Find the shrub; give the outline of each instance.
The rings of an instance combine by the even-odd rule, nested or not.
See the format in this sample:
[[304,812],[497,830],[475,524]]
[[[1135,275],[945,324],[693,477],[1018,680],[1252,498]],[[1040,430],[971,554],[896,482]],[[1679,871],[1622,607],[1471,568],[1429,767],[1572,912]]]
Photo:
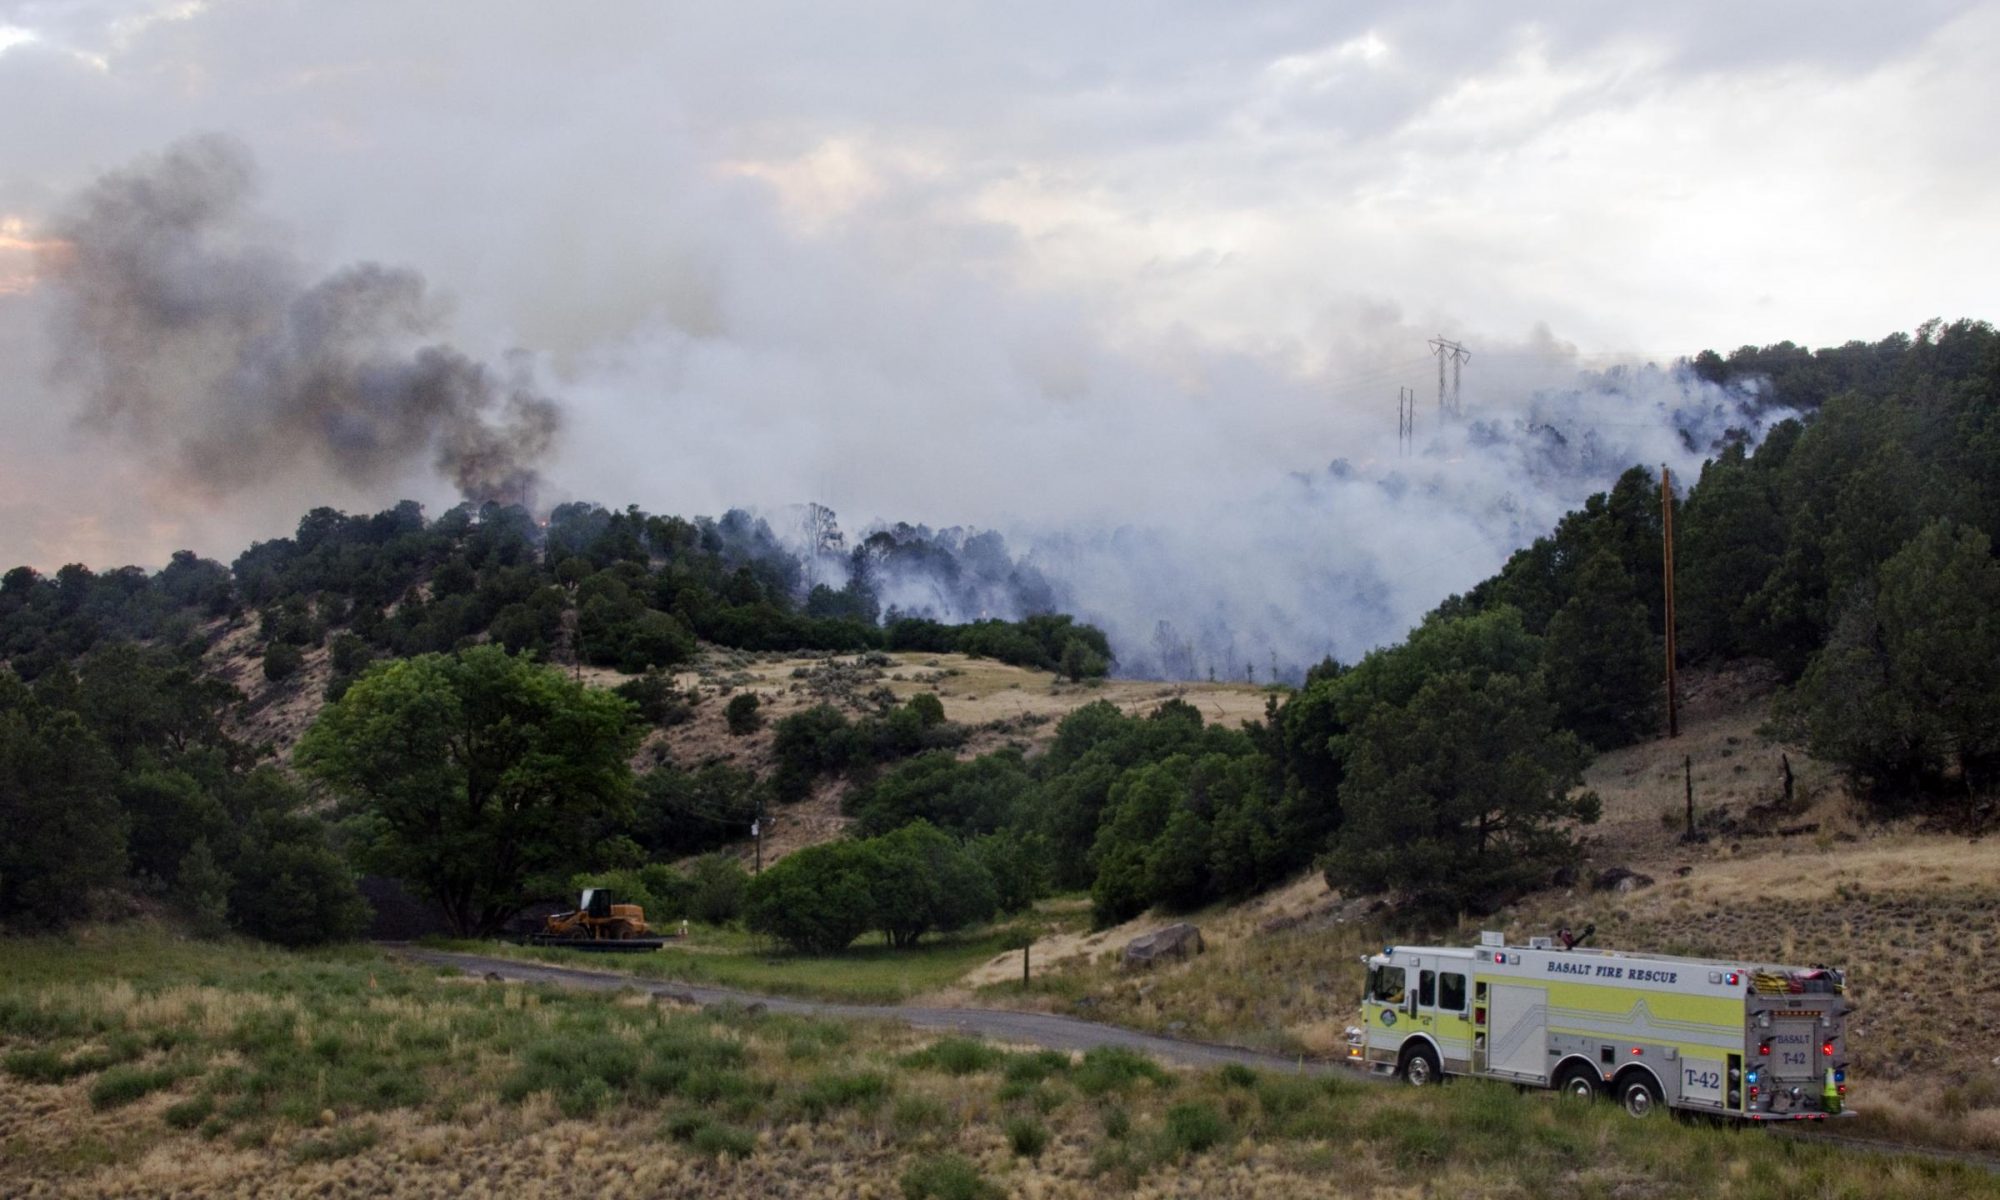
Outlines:
[[906,1200],[998,1200],[1003,1194],[999,1188],[983,1178],[971,1163],[956,1154],[943,1154],[919,1159],[904,1172],[900,1182]]
[[950,1075],[961,1076],[991,1069],[1006,1057],[1001,1051],[979,1040],[960,1037],[947,1037],[911,1054],[903,1060],[906,1065],[938,1070]]
[[1087,1095],[1096,1096],[1115,1091],[1123,1091],[1142,1079],[1163,1087],[1171,1084],[1172,1078],[1164,1069],[1147,1057],[1124,1047],[1106,1046],[1094,1048],[1086,1052],[1073,1077],[1077,1087]]
[[855,1074],[821,1074],[810,1080],[798,1097],[799,1110],[810,1119],[818,1120],[834,1109],[853,1107],[866,1110],[877,1107],[890,1091],[889,1081],[879,1073],[862,1072]]
[[1238,1063],[1231,1063],[1221,1067],[1217,1074],[1218,1080],[1227,1087],[1250,1088],[1256,1085],[1259,1077],[1252,1068]]
[[279,682],[291,677],[304,666],[304,654],[295,646],[285,642],[273,641],[267,645],[262,664],[262,671],[268,681]]
[[1039,1157],[1050,1140],[1049,1130],[1038,1119],[1022,1116],[1009,1119],[1005,1124],[1004,1130],[1015,1155],[1032,1158]]
[[763,724],[760,712],[761,702],[756,694],[745,692],[732,697],[724,709],[728,731],[733,735],[742,736],[755,732]]
[[295,1163],[327,1162],[349,1157],[370,1148],[379,1141],[380,1134],[374,1127],[365,1125],[339,1129],[325,1138],[301,1140],[291,1148],[290,1156]]
[[726,1156],[740,1158],[748,1157],[754,1151],[755,1137],[747,1131],[731,1126],[711,1122],[703,1125],[690,1140],[691,1145],[698,1153],[718,1157]]
[[650,671],[619,686],[613,692],[635,705],[641,718],[649,724],[664,728],[683,724],[693,717],[694,703],[690,696],[676,687],[671,676],[659,671]]
[[734,920],[742,915],[750,877],[735,859],[725,854],[711,853],[697,859],[690,865],[689,876],[691,888],[688,900],[688,913],[692,918],[709,924],[720,925]]
[[905,706],[916,715],[923,727],[930,728],[943,724],[945,720],[945,710],[939,697],[932,693],[921,693],[911,697]]
[[623,1093],[637,1080],[641,1066],[634,1046],[610,1034],[573,1034],[551,1038],[529,1045],[521,1056],[521,1064],[499,1089],[504,1100],[518,1102],[534,1092],[551,1092],[561,1113],[571,1118],[590,1116],[606,1105],[615,1093]]
[[1167,1145],[1175,1151],[1189,1153],[1201,1153],[1224,1141],[1231,1133],[1228,1123],[1214,1108],[1202,1103],[1186,1103],[1170,1107],[1166,1117],[1164,1136]]
[[949,1114],[941,1103],[929,1096],[911,1095],[899,1099],[892,1110],[891,1119],[897,1129],[906,1133],[913,1133],[928,1129],[943,1127],[949,1120]]
[[184,1071],[175,1067],[142,1068],[127,1066],[109,1068],[93,1083],[89,1091],[89,1098],[93,1108],[101,1110],[129,1104],[152,1092],[171,1087],[183,1077]]
[[163,1115],[167,1124],[177,1129],[192,1129],[206,1121],[214,1112],[214,1100],[204,1094],[170,1106]]
[[1038,1083],[1052,1075],[1069,1071],[1072,1065],[1069,1055],[1061,1051],[1045,1050],[1016,1054],[1009,1057],[1005,1070],[1005,1078],[1011,1083]]
[[662,1129],[665,1135],[676,1141],[687,1143],[699,1153],[711,1156],[748,1157],[755,1149],[755,1137],[747,1131],[716,1122],[704,1115],[696,1113],[681,1113],[669,1118]]

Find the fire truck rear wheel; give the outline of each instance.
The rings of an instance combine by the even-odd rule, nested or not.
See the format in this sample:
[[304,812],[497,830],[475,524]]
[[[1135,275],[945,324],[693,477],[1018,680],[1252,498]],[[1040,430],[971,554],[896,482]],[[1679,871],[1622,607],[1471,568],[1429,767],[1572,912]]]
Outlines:
[[1620,1083],[1618,1091],[1620,1102],[1627,1114],[1636,1119],[1647,1119],[1661,1106],[1662,1099],[1656,1084],[1648,1077],[1642,1074],[1636,1074],[1628,1077]]
[[1400,1073],[1405,1082],[1414,1087],[1433,1086],[1441,1080],[1442,1073],[1435,1055],[1427,1048],[1419,1046],[1406,1052],[1403,1058]]

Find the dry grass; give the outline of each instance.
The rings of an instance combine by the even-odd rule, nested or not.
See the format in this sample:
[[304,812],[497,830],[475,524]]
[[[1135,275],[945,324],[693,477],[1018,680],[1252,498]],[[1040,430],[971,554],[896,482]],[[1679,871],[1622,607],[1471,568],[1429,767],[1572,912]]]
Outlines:
[[[1502,929],[1514,940],[1595,923],[1598,946],[1843,966],[1855,996],[1853,1106],[1863,1116],[1845,1126],[1945,1147],[2000,1152],[2000,905],[2000,840],[1940,836],[1865,820],[1827,766],[1762,735],[1769,692],[1754,678],[1707,678],[1678,741],[1649,743],[1599,758],[1588,779],[1606,799],[1606,820],[1590,832],[1584,884],[1531,897],[1511,909],[1442,930],[1419,930],[1365,916],[1359,903],[1336,907],[1312,877],[1244,908],[1196,914],[1210,953],[1138,976],[1119,970],[1114,956],[1130,935],[1165,922],[1147,917],[1050,964],[1025,996],[999,964],[969,976],[984,1001],[1055,1009],[1171,1033],[1305,1054],[1337,1054],[1342,1029],[1353,1021],[1361,987],[1360,957],[1387,942],[1436,939],[1469,943],[1483,929]],[[1779,754],[1789,754],[1801,802],[1780,818],[1687,846],[1660,815],[1683,802],[1682,756],[1693,759],[1698,807],[1745,821],[1750,807],[1777,799]],[[1657,881],[1629,894],[1590,890],[1589,873],[1614,865],[1631,866]],[[1315,913],[1302,925],[1263,932],[1269,912]],[[1777,836],[1773,828],[1818,826],[1797,836]]]
[[[180,1061],[196,1071],[169,1088],[104,1112],[92,1109],[85,1078],[43,1083],[0,1075],[0,1194],[80,1196],[231,1195],[792,1196],[1410,1195],[1417,1191],[1520,1195],[1979,1195],[1991,1180],[1964,1167],[1868,1158],[1662,1122],[1641,1127],[1606,1111],[1575,1111],[1501,1087],[1467,1086],[1422,1093],[1248,1071],[1170,1072],[1127,1052],[1059,1053],[1010,1050],[883,1025],[831,1023],[727,1009],[666,1011],[641,994],[587,995],[434,976],[360,953],[290,956],[243,946],[192,946],[155,931],[126,929],[72,950],[51,942],[12,943],[0,998],[5,1053],[80,1052],[137,1038],[134,1063]],[[341,1074],[373,1055],[418,1078],[423,1088],[382,1102],[347,1090]],[[249,1105],[232,1102],[261,1076],[270,1082]]]

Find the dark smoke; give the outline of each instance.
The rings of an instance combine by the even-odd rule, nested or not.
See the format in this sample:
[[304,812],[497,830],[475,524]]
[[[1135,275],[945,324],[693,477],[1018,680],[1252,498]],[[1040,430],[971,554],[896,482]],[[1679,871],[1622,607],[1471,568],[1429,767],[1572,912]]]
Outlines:
[[177,143],[158,158],[106,176],[74,199],[54,228],[61,242],[46,266],[57,288],[57,380],[84,393],[86,424],[128,436],[185,484],[220,495],[318,462],[357,484],[388,482],[425,456],[472,501],[528,502],[540,481],[536,464],[551,447],[561,421],[555,404],[537,391],[524,361],[498,372],[437,341],[442,309],[417,272],[364,262],[314,281],[251,212],[255,169],[246,147],[228,138],[209,136]]

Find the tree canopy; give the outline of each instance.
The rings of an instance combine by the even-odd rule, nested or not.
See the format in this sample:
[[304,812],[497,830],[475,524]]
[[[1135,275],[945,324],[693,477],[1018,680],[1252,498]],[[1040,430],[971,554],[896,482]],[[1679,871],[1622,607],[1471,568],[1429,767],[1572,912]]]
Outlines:
[[584,858],[603,824],[628,817],[632,792],[628,759],[638,743],[631,705],[613,694],[580,686],[555,670],[489,645],[450,655],[434,654],[374,665],[323,712],[297,748],[299,769],[345,798],[370,836],[369,857],[387,871],[409,881],[440,904],[457,932],[468,935],[490,933],[530,898],[529,883],[541,872],[562,873]]

